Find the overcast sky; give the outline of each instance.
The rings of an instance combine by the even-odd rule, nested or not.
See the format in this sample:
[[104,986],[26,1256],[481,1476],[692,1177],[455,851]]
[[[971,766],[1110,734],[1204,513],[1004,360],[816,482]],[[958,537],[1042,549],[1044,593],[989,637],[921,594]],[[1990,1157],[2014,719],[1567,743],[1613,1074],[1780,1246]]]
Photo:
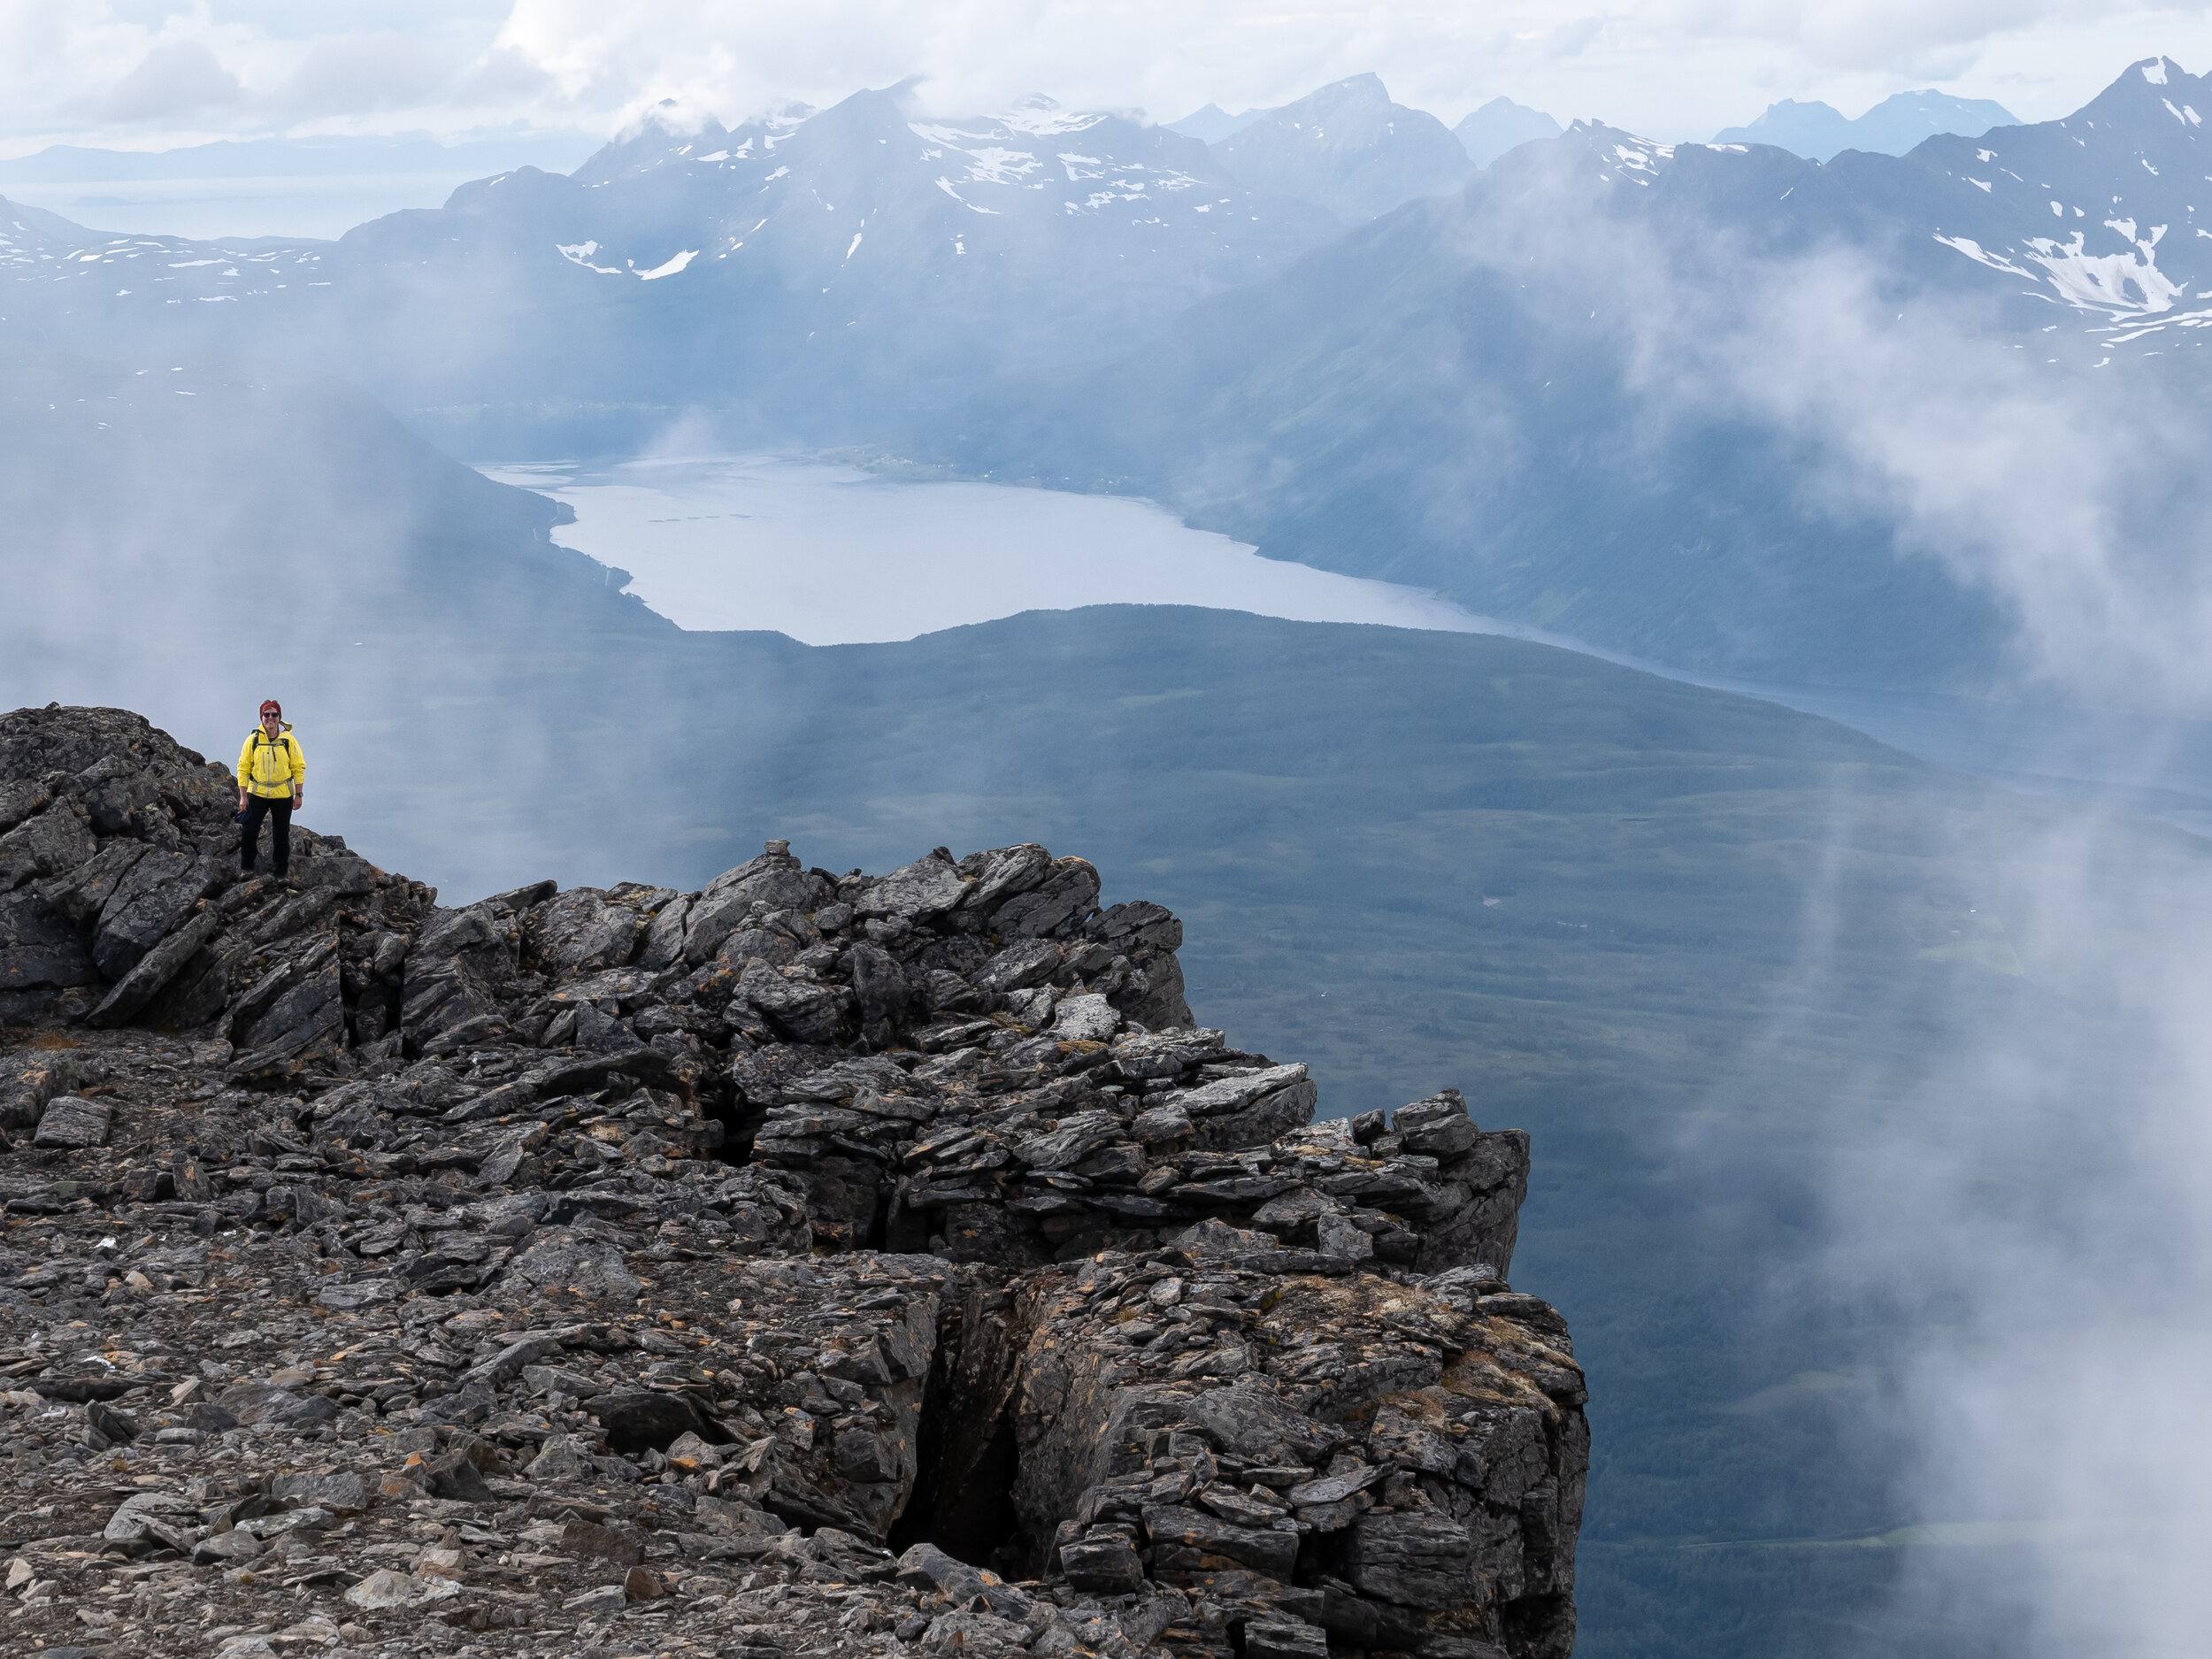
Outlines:
[[2212,0],[2151,12],[2069,0],[1486,0],[1368,5],[1208,0],[0,0],[0,154],[20,154],[53,141],[142,148],[257,134],[427,129],[445,134],[515,122],[606,132],[663,97],[726,119],[794,99],[818,104],[919,74],[924,103],[945,114],[987,111],[1040,90],[1077,107],[1141,108],[1166,121],[1211,101],[1232,110],[1282,103],[1331,81],[1371,69],[1399,99],[1449,119],[1501,93],[1567,119],[1594,117],[1662,139],[1705,137],[1783,97],[1826,99],[1853,116],[1891,92],[1924,86],[1999,101],[2025,119],[2050,119],[2078,107],[2133,59],[2163,52],[2195,73],[2212,65]]

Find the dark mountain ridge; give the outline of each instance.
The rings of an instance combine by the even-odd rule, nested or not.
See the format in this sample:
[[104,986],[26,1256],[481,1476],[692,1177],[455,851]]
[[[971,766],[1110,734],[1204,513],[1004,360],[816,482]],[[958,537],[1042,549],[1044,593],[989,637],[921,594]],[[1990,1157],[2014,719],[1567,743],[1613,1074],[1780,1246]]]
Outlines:
[[1254,189],[1316,203],[1348,226],[1362,223],[1417,197],[1448,193],[1463,184],[1473,165],[1461,142],[1434,116],[1393,103],[1380,78],[1370,73],[1332,84],[1279,109],[1267,111],[1211,145],[1223,168]]
[[1848,149],[1894,155],[1904,155],[1931,135],[1946,134],[1975,138],[1994,127],[2020,125],[2006,108],[1992,101],[1962,99],[1930,90],[1895,93],[1855,118],[1847,118],[1827,103],[1783,100],[1771,104],[1752,123],[1719,131],[1710,142],[1775,145],[1810,159],[1825,161]]
[[[1914,541],[1883,489],[1855,488],[1839,440],[1774,417],[1759,365],[1789,357],[1792,330],[1913,328],[1971,382],[2125,408],[2131,387],[2200,413],[2200,380],[2174,346],[2200,338],[2185,300],[2208,267],[2186,180],[2205,173],[2192,99],[2212,105],[2212,92],[2161,59],[2137,65],[2069,121],[1926,142],[1904,158],[1848,152],[1824,166],[1766,146],[1659,146],[1592,124],[1505,155],[1454,197],[1409,204],[1239,294],[1194,306],[1165,339],[1118,363],[1007,384],[925,429],[903,452],[975,476],[1149,495],[1280,558],[1435,588],[1468,607],[1704,672],[1858,685],[1987,687],[2016,666],[2007,598],[1955,572]],[[2162,558],[2180,560],[2170,515],[2122,499],[2114,512]],[[2023,385],[2027,341],[2051,361],[2042,382]],[[2187,477],[2167,477],[2142,500],[2194,490]],[[1829,288],[1842,314],[1800,314]],[[2108,358],[2132,380],[2091,380]]]
[[1116,116],[1068,113],[1038,100],[1002,117],[953,122],[916,120],[897,90],[859,93],[828,110],[683,134],[652,122],[565,177],[526,168],[462,187],[442,210],[401,212],[356,228],[335,243],[197,243],[173,237],[107,237],[11,204],[0,215],[0,329],[48,345],[257,355],[313,365],[350,377],[449,443],[513,442],[533,430],[589,446],[637,439],[691,411],[751,441],[846,435],[940,405],[1008,371],[1110,357],[1156,334],[1193,299],[1239,285],[1336,233],[1326,211],[1239,186],[1197,141]]

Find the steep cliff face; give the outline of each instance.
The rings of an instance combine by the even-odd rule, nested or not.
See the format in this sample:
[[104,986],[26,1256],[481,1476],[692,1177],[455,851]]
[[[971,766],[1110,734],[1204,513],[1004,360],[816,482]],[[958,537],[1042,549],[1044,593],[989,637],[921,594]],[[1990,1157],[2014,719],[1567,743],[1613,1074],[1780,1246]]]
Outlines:
[[[0,1298],[9,1308],[0,1442],[19,1484],[0,1532],[30,1634],[151,1650],[204,1628],[374,1647],[484,1640],[573,1652],[675,1635],[725,1653],[1563,1656],[1573,1645],[1573,1556],[1587,1455],[1584,1385],[1560,1316],[1506,1284],[1529,1156],[1524,1134],[1478,1129],[1455,1090],[1350,1122],[1323,1119],[1305,1067],[1240,1050],[1191,1018],[1175,956],[1181,925],[1156,904],[1100,905],[1097,872],[1034,845],[926,856],[882,878],[805,868],[781,841],[701,889],[523,887],[458,909],[312,832],[296,831],[292,881],[239,875],[227,774],[127,712],[52,708],[0,718]],[[107,1570],[142,1587],[132,1601],[90,1594]]]

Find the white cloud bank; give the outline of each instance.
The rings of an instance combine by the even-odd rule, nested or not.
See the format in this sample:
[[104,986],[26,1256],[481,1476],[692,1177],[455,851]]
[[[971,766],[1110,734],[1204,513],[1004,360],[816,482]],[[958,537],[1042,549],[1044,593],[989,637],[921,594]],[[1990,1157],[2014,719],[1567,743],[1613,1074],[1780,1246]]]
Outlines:
[[426,129],[449,133],[509,123],[609,129],[664,97],[726,119],[797,98],[818,104],[920,74],[925,103],[950,112],[996,108],[1036,90],[1083,107],[1142,108],[1166,120],[1210,101],[1231,108],[1279,103],[1346,74],[1378,71],[1400,99],[1450,119],[1502,92],[1567,117],[1595,116],[1662,137],[1703,136],[1783,96],[1827,98],[1851,113],[1907,85],[1998,98],[2030,119],[2065,113],[2130,59],[2163,52],[2186,61],[2212,59],[2212,5],[2202,0],[2116,12],[2080,0],[1852,0],[1816,7],[1788,0],[1636,0],[1602,11],[1578,0],[1506,0],[1506,4],[1294,4],[1146,0],[956,0],[923,8],[882,0],[831,0],[796,9],[744,0],[677,0],[620,8],[593,0],[461,0],[438,7],[415,0],[0,0],[0,145],[14,153],[55,139],[141,146],[246,133]]

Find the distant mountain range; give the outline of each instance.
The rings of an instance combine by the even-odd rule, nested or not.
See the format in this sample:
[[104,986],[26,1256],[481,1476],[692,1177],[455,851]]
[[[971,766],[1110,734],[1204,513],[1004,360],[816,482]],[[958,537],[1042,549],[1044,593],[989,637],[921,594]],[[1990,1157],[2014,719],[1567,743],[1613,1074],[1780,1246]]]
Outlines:
[[[346,375],[451,449],[478,455],[627,449],[683,421],[694,442],[877,442],[952,470],[1149,495],[1282,557],[1435,588],[1470,607],[1709,672],[1916,686],[1993,672],[2009,627],[1993,600],[1900,547],[1894,513],[1792,495],[1811,440],[1747,417],[1681,419],[1678,388],[1650,378],[1648,345],[1729,335],[1746,296],[1788,281],[1793,262],[1846,251],[1891,302],[2072,374],[2109,361],[2193,397],[2187,368],[2212,317],[2212,265],[2191,181],[2212,173],[2201,131],[2212,89],[2164,58],[2146,60],[2067,120],[1924,141],[1903,158],[1852,150],[1823,165],[1763,144],[1660,146],[1595,124],[1517,145],[1479,172],[1458,138],[1363,75],[1259,117],[1211,147],[1180,132],[1035,101],[993,118],[921,120],[895,90],[695,132],[650,121],[566,177],[526,168],[464,186],[442,210],[393,214],[330,243],[104,236],[36,210],[0,207],[0,338],[58,349],[273,357]],[[1490,128],[1540,118],[1489,105]]]
[[681,134],[651,122],[567,177],[526,168],[463,187],[441,211],[398,213],[357,228],[334,244],[102,236],[34,209],[0,208],[0,331],[50,342],[274,355],[345,373],[457,448],[508,449],[541,439],[559,447],[626,447],[690,409],[705,408],[743,437],[835,438],[943,404],[1005,373],[1110,356],[1160,334],[1192,301],[1249,281],[1340,232],[1326,209],[1241,186],[1197,140],[1115,116],[1072,114],[1040,101],[1001,117],[953,121],[913,119],[896,93],[868,92],[826,110]]
[[365,174],[488,174],[528,165],[565,172],[599,147],[600,141],[582,132],[553,132],[470,139],[449,143],[420,132],[386,135],[341,135],[224,141],[154,152],[58,145],[0,163],[0,185],[285,177],[312,178]]
[[1164,124],[1171,130],[1210,144],[1226,138],[1271,112],[1265,109],[1248,109],[1238,115],[1232,115],[1211,103],[1178,121]]
[[1827,103],[1784,100],[1771,104],[1751,124],[1721,130],[1711,142],[1770,144],[1810,159],[1824,161],[1848,149],[1901,157],[1934,134],[1948,134],[1974,139],[1996,127],[2020,125],[2003,106],[1992,101],[1962,99],[1930,90],[1894,94],[1856,119],[1847,118]]
[[790,110],[739,126],[681,131],[653,119],[564,177],[526,166],[463,187],[437,211],[403,211],[357,227],[335,242],[104,235],[20,204],[0,208],[0,336],[84,349],[266,354],[331,370],[368,387],[420,428],[467,452],[629,448],[678,419],[704,418],[731,441],[843,441],[949,404],[1001,376],[1114,357],[1160,335],[1192,302],[1247,284],[1407,198],[1455,188],[1471,169],[1463,148],[1434,118],[1392,104],[1379,81],[1365,75],[1264,115],[1217,147],[1121,116],[1067,111],[1041,98],[988,119],[917,119],[899,91],[860,93],[826,111]]
[[2191,303],[2212,276],[2192,183],[2210,173],[2201,130],[2212,86],[2158,58],[2134,66],[2076,116],[1974,140],[1933,137],[1904,158],[1848,153],[1825,167],[1767,146],[1658,146],[1591,124],[1506,156],[1456,195],[1402,207],[1248,289],[1193,307],[1166,339],[1116,364],[997,388],[916,438],[914,453],[972,475],[1150,495],[1272,555],[1351,573],[1436,588],[1464,605],[1675,663],[1769,679],[1883,685],[1978,684],[2001,670],[2012,627],[1999,601],[1901,545],[1894,503],[1793,486],[1823,476],[1819,438],[1737,408],[1696,403],[1665,367],[1709,364],[1759,293],[1786,294],[1805,261],[1846,250],[1887,301],[2014,349],[2029,340],[2061,376],[2124,358],[2167,386],[2183,373],[2212,310]]
[[[1521,142],[1557,136],[1562,129],[1552,117],[1501,96],[1493,99],[1463,119],[1452,130],[1476,167],[1482,167]],[[1171,129],[1216,146],[1279,111],[1250,108],[1236,116],[1210,103],[1199,111],[1168,126]],[[1376,82],[1373,90],[1380,92],[1380,82],[1370,74],[1354,81]],[[1355,81],[1338,83],[1339,88],[1352,87]],[[1338,90],[1324,88],[1323,94]]]
[[1524,143],[1557,137],[1563,130],[1557,121],[1547,113],[1514,103],[1510,98],[1495,97],[1466,116],[1453,130],[1476,167],[1486,167],[1501,156]]
[[1347,224],[1362,223],[1419,196],[1446,194],[1458,188],[1472,170],[1466,150],[1435,117],[1394,103],[1379,77],[1364,73],[1325,87],[1302,99],[1246,123],[1211,146],[1228,173],[1255,190],[1317,203]]

